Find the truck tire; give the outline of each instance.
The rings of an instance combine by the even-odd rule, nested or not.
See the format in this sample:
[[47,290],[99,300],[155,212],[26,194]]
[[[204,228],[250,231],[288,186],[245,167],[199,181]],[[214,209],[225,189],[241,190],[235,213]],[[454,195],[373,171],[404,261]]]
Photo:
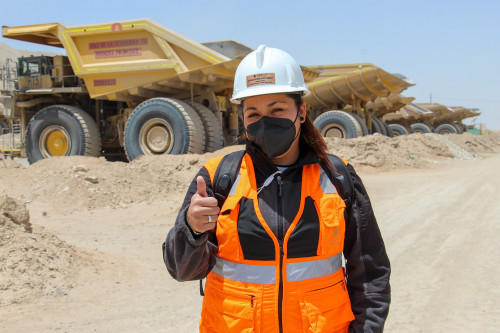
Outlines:
[[371,118],[372,126],[371,130],[371,134],[378,133],[382,134],[383,135],[387,135],[386,129],[385,128],[382,122],[376,117],[372,115]]
[[9,134],[11,131],[9,126],[6,122],[2,121],[0,121],[0,135]]
[[360,125],[362,130],[362,135],[365,136],[369,134],[368,127],[367,129],[366,123],[363,118],[362,119],[359,115],[352,113],[350,113],[357,121]]
[[30,164],[52,156],[72,156],[76,155],[96,157],[100,155],[101,147],[101,142],[99,130],[95,122],[89,114],[75,106],[61,105],[53,105],[45,108],[39,111],[30,121],[27,128],[25,137],[26,153],[27,159]]
[[390,124],[388,125],[391,131],[392,131],[393,137],[398,136],[404,135],[408,135],[409,134],[409,130],[404,126],[399,124]]
[[428,133],[432,133],[432,132],[431,128],[427,125],[423,123],[415,123],[411,125],[411,129],[412,133],[423,133],[421,134]]
[[348,116],[347,112],[336,110],[328,111],[318,116],[314,122],[314,124],[323,137],[327,137],[348,138],[346,139],[355,138],[362,135],[363,132],[357,131],[355,119]]
[[127,122],[124,135],[125,146],[125,150],[128,160],[131,161],[142,155],[181,154],[193,153],[194,154],[199,154],[203,153],[205,145],[205,130],[202,122],[196,111],[191,107],[185,103],[175,99],[167,98],[152,98],[142,103],[136,107],[130,116]]
[[205,131],[205,143],[204,152],[213,152],[217,150],[222,149],[224,146],[223,130],[221,122],[214,113],[213,111],[201,104],[195,102],[193,103],[188,103],[197,113],[201,119],[203,123]]
[[457,129],[457,134],[463,134],[464,130],[462,125],[457,123],[453,123],[455,124],[451,124]]
[[382,121],[381,122],[383,126],[384,126],[385,130],[387,136],[392,138],[393,137],[393,133],[391,128],[390,128],[388,124]]
[[457,134],[457,130],[454,125],[448,124],[441,124],[436,128],[435,133],[440,134]]
[[346,115],[351,119],[353,124],[354,124],[357,136],[358,137],[364,136],[362,127],[360,121],[357,119],[355,114],[348,112],[346,112]]

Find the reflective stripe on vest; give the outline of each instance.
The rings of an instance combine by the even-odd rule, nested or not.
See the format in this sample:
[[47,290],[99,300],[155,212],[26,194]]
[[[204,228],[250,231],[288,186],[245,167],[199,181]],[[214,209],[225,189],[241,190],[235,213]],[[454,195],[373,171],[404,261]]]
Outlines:
[[321,171],[319,182],[321,187],[324,194],[332,194],[337,193],[337,191],[327,174],[321,166],[320,165]]
[[290,263],[286,263],[287,281],[292,282],[302,281],[315,278],[326,276],[334,273],[339,270],[342,266],[342,254],[340,253],[331,257],[323,259],[304,262]]
[[235,194],[236,190],[236,189],[238,186],[241,176],[241,172],[238,172],[237,178],[235,179],[234,184],[233,184],[229,193],[228,196],[233,196]]
[[[226,279],[247,283],[266,284],[275,284],[275,267],[266,265],[251,265],[235,263],[216,256],[216,263],[212,270],[212,272]],[[287,281],[292,282],[302,281],[325,276],[333,274],[342,267],[342,254],[340,253],[329,258],[304,262],[286,263]]]
[[[328,194],[332,194],[337,193],[337,191],[327,174],[321,166],[320,165],[321,170],[320,179],[319,178],[319,183],[322,189],[323,193]],[[229,196],[230,196],[234,195],[238,186],[241,176],[241,172],[238,172],[238,174],[234,182],[228,195]]]
[[216,258],[216,263],[212,270],[212,272],[222,277],[230,280],[244,282],[244,283],[267,284],[275,284],[275,266],[257,265],[251,265],[236,263],[217,257]]

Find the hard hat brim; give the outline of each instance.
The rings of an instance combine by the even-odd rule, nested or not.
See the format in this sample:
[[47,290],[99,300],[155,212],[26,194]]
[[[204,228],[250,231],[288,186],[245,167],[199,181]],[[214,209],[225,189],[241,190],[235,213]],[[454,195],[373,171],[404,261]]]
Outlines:
[[302,96],[306,96],[310,94],[310,92],[307,88],[299,87],[292,87],[283,85],[277,86],[262,85],[262,86],[255,87],[247,89],[240,93],[233,95],[230,101],[235,104],[240,104],[243,99],[250,97],[262,95],[277,94],[292,94],[294,93],[299,94]]

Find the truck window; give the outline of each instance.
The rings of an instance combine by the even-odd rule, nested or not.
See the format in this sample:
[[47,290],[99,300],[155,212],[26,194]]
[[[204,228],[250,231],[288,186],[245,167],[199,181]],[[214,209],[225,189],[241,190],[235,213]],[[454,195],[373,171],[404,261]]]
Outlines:
[[36,62],[30,62],[25,60],[21,60],[20,62],[18,75],[24,76],[32,74],[39,74],[40,72],[40,64]]
[[28,63],[28,66],[30,74],[36,74],[40,73],[40,67],[38,63]]

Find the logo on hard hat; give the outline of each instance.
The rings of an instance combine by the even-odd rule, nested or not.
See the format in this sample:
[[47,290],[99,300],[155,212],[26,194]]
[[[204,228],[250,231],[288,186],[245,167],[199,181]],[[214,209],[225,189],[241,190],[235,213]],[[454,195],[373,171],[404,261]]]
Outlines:
[[271,84],[275,84],[275,73],[264,73],[260,74],[256,74],[247,76],[246,79],[247,87],[250,87],[258,85]]

